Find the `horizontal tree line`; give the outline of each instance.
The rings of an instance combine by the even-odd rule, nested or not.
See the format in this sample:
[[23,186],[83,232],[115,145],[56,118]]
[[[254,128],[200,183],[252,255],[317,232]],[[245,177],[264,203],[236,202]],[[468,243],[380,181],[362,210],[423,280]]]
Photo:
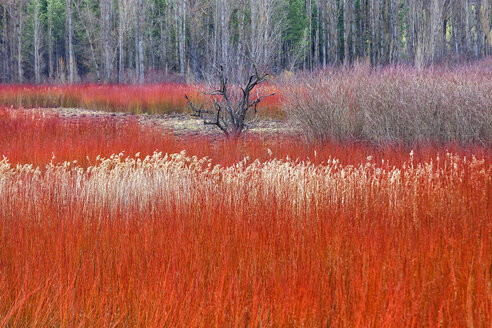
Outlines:
[[406,63],[422,66],[454,58],[477,58],[489,55],[491,51],[492,0],[152,0],[0,0],[0,70],[2,83],[99,81],[106,82],[150,82],[178,76],[199,80],[207,76],[213,68],[222,65],[233,72],[249,68],[253,65],[276,72],[300,69],[310,70],[333,65],[346,65],[360,60],[375,65]]

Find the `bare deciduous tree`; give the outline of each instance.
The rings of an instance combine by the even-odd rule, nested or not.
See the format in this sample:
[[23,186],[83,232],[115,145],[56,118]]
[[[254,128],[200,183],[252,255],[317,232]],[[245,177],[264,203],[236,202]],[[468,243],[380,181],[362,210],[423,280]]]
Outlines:
[[268,74],[264,73],[259,73],[255,65],[254,70],[254,74],[251,74],[247,80],[245,85],[230,84],[225,72],[224,67],[220,66],[218,73],[219,87],[215,90],[205,93],[209,98],[211,102],[211,106],[206,107],[203,104],[199,106],[193,103],[189,97],[185,95],[189,105],[193,111],[193,115],[203,119],[205,125],[213,125],[219,128],[228,138],[237,139],[246,127],[246,115],[252,109],[256,115],[258,105],[264,98],[275,95],[274,93],[268,94],[262,94],[261,89],[261,85],[267,80]]

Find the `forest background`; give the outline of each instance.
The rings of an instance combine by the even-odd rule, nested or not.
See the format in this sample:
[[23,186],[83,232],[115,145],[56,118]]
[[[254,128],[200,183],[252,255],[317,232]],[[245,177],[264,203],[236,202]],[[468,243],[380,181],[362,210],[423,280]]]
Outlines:
[[486,0],[183,0],[0,0],[0,83],[75,83],[79,82],[146,83],[169,81],[190,82],[201,81],[215,66],[224,65],[238,71],[250,69],[253,64],[275,73],[300,69],[312,70],[332,65],[344,65],[359,62],[381,65],[401,63],[420,67],[444,62],[453,64],[467,59],[485,57],[491,53],[492,1]]

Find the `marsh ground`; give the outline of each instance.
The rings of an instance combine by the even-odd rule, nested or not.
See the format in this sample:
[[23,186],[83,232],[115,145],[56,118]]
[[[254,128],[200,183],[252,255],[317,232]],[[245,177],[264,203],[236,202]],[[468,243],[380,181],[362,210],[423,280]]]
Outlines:
[[[39,108],[37,109],[19,109],[25,111],[34,111],[73,120],[81,118],[93,117],[108,118],[119,120],[124,120],[136,118],[142,123],[163,128],[164,131],[178,136],[188,136],[192,135],[201,136],[215,136],[220,137],[224,134],[214,126],[204,125],[203,120],[188,113],[156,114],[142,114],[138,115],[126,113],[115,113],[79,108]],[[262,118],[257,118],[249,122],[249,128],[244,131],[244,135],[264,136],[264,137],[280,135],[289,136],[299,135],[301,130],[299,126],[290,120],[286,119]]]

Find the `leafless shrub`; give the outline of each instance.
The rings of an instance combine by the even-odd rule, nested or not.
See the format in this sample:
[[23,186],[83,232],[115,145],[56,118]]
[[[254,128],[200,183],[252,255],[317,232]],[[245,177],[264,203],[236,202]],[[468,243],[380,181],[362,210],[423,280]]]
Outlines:
[[426,143],[458,143],[462,144],[479,143],[486,145],[492,145],[492,71],[478,68],[472,66],[451,70],[440,67],[432,69],[418,70],[412,68],[396,67],[381,69],[372,69],[368,66],[361,65],[348,69],[321,72],[313,76],[304,77],[288,86],[285,98],[285,108],[291,119],[300,124],[308,137],[320,140],[362,140],[378,143],[398,143],[403,144]]
[[246,115],[253,110],[256,114],[258,104],[265,98],[275,94],[261,94],[261,86],[266,80],[269,74],[265,73],[260,74],[255,65],[254,69],[254,73],[247,78],[247,82],[243,86],[230,83],[230,79],[223,66],[218,69],[219,88],[204,94],[208,97],[212,104],[204,106],[203,104],[199,105],[194,104],[189,97],[185,95],[189,105],[193,111],[193,115],[202,119],[205,125],[212,125],[218,128],[229,138],[237,139],[246,127]]

